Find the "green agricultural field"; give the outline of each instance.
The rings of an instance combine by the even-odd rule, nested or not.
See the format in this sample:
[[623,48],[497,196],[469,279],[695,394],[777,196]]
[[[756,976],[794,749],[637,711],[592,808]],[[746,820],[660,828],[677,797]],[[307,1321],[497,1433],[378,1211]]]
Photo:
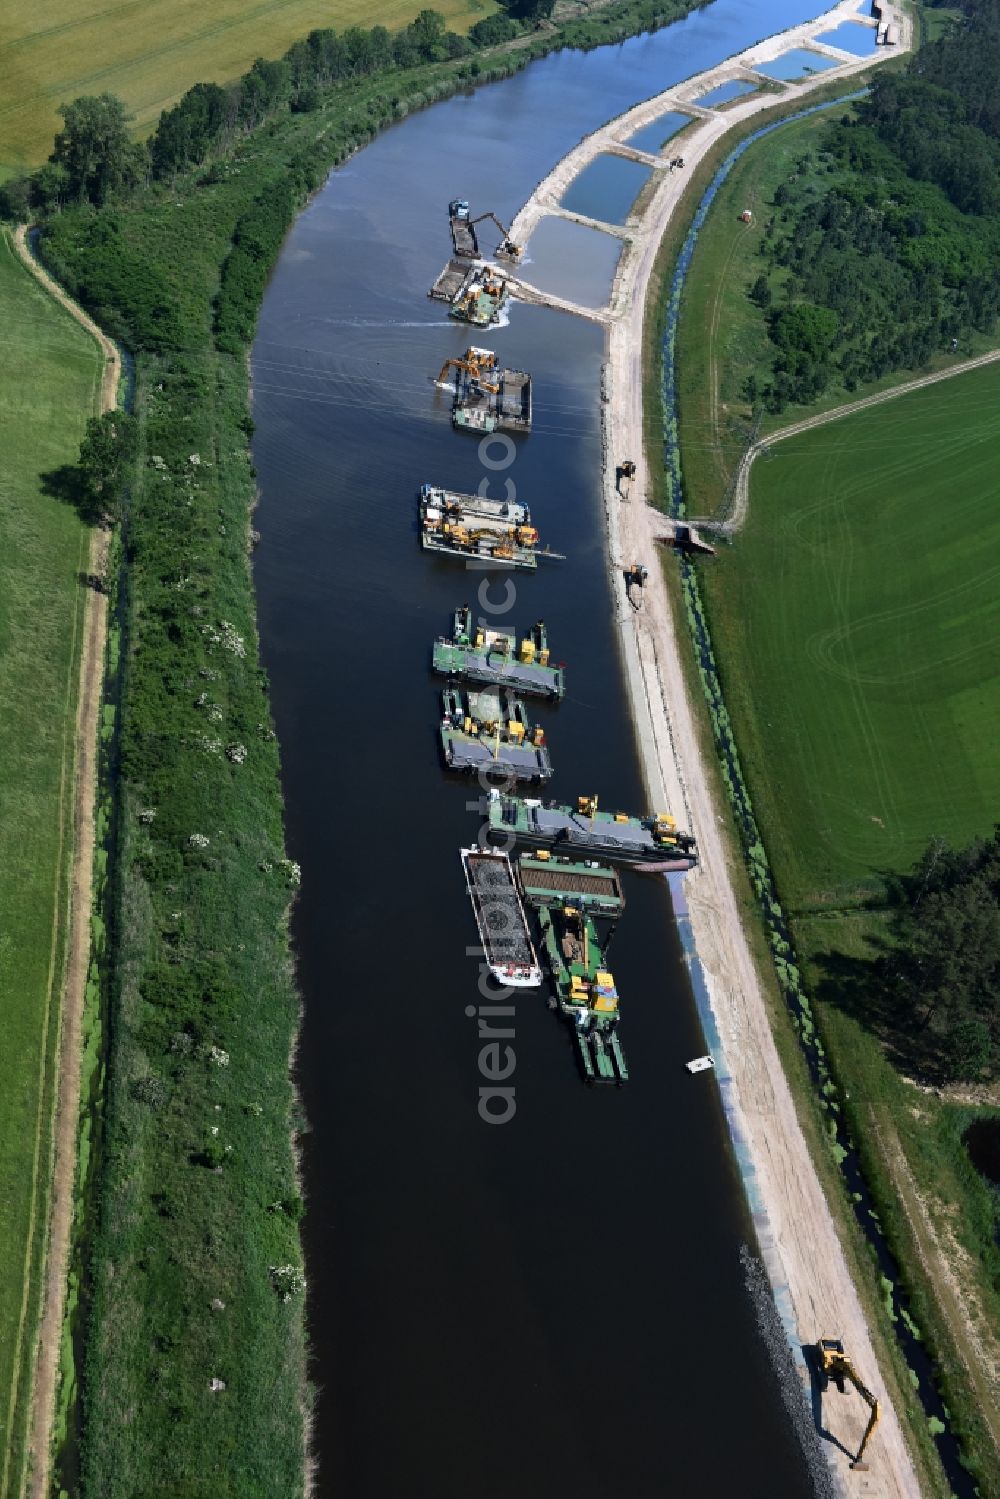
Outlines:
[[95,342],[39,288],[16,258],[8,237],[0,235],[0,324],[3,328],[4,379],[0,384],[0,737],[0,979],[3,1079],[0,1089],[0,1497],[19,1492],[39,1284],[39,1259],[48,1201],[49,1129],[71,847],[75,712],[84,593],[77,575],[87,567],[89,536],[71,506],[45,493],[42,476],[75,459],[86,420],[95,410],[102,363]]
[[[152,6],[129,0],[106,7],[89,0],[55,0],[44,6],[32,0],[6,0],[0,25],[0,177],[46,159],[58,124],[57,106],[80,95],[112,92],[124,100],[142,135],[152,129],[161,111],[174,103],[194,82],[226,82],[240,76],[258,56],[276,57],[313,28],[381,24],[395,30],[407,24],[422,8],[421,0],[308,0],[187,0],[163,0]],[[458,32],[496,8],[491,0],[435,0],[435,7]]]
[[995,496],[1000,458],[1000,367],[994,365],[939,383],[781,443],[752,470],[750,514],[746,529],[704,574],[727,699],[782,897],[791,913],[849,905],[878,886],[882,872],[907,869],[934,834],[961,843],[990,830],[1000,815],[1000,676],[996,666],[1000,633],[1000,513]]

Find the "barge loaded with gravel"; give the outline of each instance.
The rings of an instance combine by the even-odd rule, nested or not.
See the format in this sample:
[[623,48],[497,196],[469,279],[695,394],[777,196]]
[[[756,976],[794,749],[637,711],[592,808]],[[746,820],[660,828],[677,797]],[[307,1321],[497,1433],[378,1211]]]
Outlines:
[[518,882],[528,908],[536,911],[541,935],[541,950],[555,990],[555,1004],[571,1024],[576,1052],[587,1082],[624,1084],[628,1079],[628,1068],[618,1032],[619,998],[614,979],[607,965],[607,953],[617,920],[624,910],[625,900],[617,871],[592,862],[577,862],[541,851],[537,856],[522,855],[517,866]]
[[482,776],[485,784],[508,783],[512,780],[543,784],[550,779],[553,771],[543,729],[528,722],[523,703],[514,694],[490,689],[464,693],[456,687],[447,687],[442,694],[441,746],[445,764],[449,769]]
[[542,982],[542,975],[530,934],[524,909],[507,854],[497,850],[474,848],[461,849],[461,857],[468,891],[477,923],[485,959],[491,976],[501,985],[517,988],[539,987]]
[[512,797],[493,790],[488,798],[488,820],[490,836],[498,842],[512,840],[571,853],[600,857],[651,872],[689,871],[698,861],[694,836],[679,830],[673,816],[663,813],[641,818],[624,813],[599,811],[597,796],[580,796],[576,808],[536,799]]
[[537,621],[519,642],[514,630],[489,627],[484,620],[474,621],[470,605],[464,605],[455,611],[451,637],[439,637],[432,648],[432,666],[435,672],[474,683],[511,687],[523,695],[559,701],[565,694],[565,669],[562,663],[552,665],[546,628],[543,620]]

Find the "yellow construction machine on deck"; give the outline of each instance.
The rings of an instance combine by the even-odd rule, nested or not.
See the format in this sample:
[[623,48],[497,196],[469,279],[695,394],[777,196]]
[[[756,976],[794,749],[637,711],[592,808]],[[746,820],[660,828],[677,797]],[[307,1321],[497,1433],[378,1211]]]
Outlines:
[[867,1446],[880,1418],[880,1405],[878,1400],[861,1380],[851,1360],[846,1354],[841,1340],[823,1338],[817,1345],[819,1369],[822,1388],[825,1392],[831,1378],[841,1393],[845,1393],[845,1381],[849,1381],[869,1406],[870,1413],[868,1422],[856,1455],[849,1464],[853,1470],[867,1471],[868,1466],[862,1459]]
[[445,383],[449,370],[464,371],[469,377],[482,391],[494,394],[499,393],[499,385],[487,382],[484,377],[488,373],[496,373],[498,362],[497,354],[491,352],[470,347],[463,358],[449,358],[445,360],[437,377],[437,384]]

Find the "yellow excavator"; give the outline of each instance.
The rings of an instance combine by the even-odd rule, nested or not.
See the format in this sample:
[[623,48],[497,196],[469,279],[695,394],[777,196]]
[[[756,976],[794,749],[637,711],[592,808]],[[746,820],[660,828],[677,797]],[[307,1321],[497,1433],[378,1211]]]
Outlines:
[[481,390],[494,394],[499,393],[499,385],[487,382],[483,376],[496,371],[498,362],[497,355],[489,351],[479,350],[470,347],[463,358],[449,358],[445,360],[437,377],[436,384],[444,383],[450,370],[465,371],[471,380],[477,384]]
[[856,1455],[849,1464],[853,1470],[868,1471],[868,1466],[863,1460],[864,1453],[880,1418],[880,1405],[878,1400],[861,1380],[851,1360],[846,1354],[842,1340],[822,1338],[817,1346],[821,1387],[825,1392],[832,1378],[841,1394],[845,1392],[845,1381],[849,1381],[868,1405],[870,1413],[868,1422]]
[[497,253],[498,255],[515,260],[519,258],[522,252],[522,247],[516,244],[511,240],[509,232],[498,218],[491,210],[469,221],[471,229],[489,218],[499,230],[502,237]]

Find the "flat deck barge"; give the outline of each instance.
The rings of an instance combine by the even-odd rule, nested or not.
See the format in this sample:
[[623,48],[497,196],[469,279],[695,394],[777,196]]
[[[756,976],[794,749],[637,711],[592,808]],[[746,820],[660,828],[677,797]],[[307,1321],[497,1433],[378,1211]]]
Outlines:
[[503,838],[566,852],[605,858],[614,862],[643,866],[660,871],[687,871],[698,862],[694,836],[678,830],[674,819],[665,813],[641,818],[618,812],[599,811],[596,797],[580,797],[576,808],[529,798],[517,798],[493,791],[489,797],[488,816],[490,834],[498,841]]
[[[619,879],[610,869],[560,859],[557,870],[539,871],[533,866],[546,861],[521,857],[517,874],[528,906],[536,910],[541,939],[541,951],[555,989],[557,1006],[571,1025],[576,1053],[587,1082],[624,1084],[628,1079],[627,1063],[618,1033],[619,997],[606,955],[616,922],[625,907]],[[559,887],[537,883],[557,873]],[[607,903],[602,913],[596,903],[601,898]],[[596,923],[603,917],[602,936]]]
[[532,377],[524,371],[502,368],[496,352],[471,345],[462,356],[445,359],[435,383],[453,389],[452,420],[456,428],[482,434],[502,430],[526,433],[530,431],[532,420]]
[[542,981],[542,974],[532,941],[523,905],[515,883],[508,856],[500,851],[490,849],[466,848],[460,851],[467,888],[473,908],[486,961],[491,975],[498,983],[515,988],[538,987]]
[[509,294],[508,281],[495,270],[478,262],[471,267],[466,260],[452,259],[446,265],[427,294],[433,299],[449,303],[449,316],[476,327],[485,328],[498,323]]
[[421,518],[430,510],[435,510],[447,519],[456,521],[483,520],[502,522],[509,526],[524,527],[531,525],[531,511],[526,503],[460,493],[426,483],[419,488],[418,499]]
[[514,630],[488,627],[484,621],[473,621],[471,606],[465,605],[455,611],[451,638],[441,637],[433,645],[432,664],[434,671],[470,682],[488,685],[507,685],[524,695],[559,701],[565,694],[565,670],[563,664],[552,664],[544,621],[538,620],[518,644]]
[[446,766],[455,771],[480,774],[487,783],[518,781],[543,784],[551,778],[553,769],[542,728],[528,723],[523,704],[514,694],[492,690],[464,693],[450,686],[442,693],[441,747]]

